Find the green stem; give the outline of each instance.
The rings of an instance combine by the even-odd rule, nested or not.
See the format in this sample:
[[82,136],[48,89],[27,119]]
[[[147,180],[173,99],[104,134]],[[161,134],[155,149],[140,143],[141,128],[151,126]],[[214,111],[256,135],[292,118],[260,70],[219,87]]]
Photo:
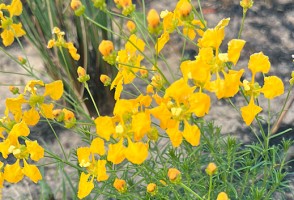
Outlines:
[[183,183],[180,183],[181,186],[187,191],[196,197],[201,200],[202,200],[204,199],[190,188]]
[[95,108],[97,115],[100,116],[100,113],[94,99],[89,88],[87,83],[86,82],[84,83],[85,89],[86,89],[88,93]]
[[212,184],[212,175],[210,175],[209,189],[208,194],[208,200],[210,200],[211,193],[213,185]]
[[245,18],[246,18],[247,9],[245,10],[243,10],[243,15],[240,29],[238,35],[238,39],[242,38],[241,37],[242,32],[244,27]]

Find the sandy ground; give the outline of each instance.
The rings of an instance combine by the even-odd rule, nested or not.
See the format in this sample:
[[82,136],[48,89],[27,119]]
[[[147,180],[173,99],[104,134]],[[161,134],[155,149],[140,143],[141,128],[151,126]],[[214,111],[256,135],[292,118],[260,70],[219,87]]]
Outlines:
[[[272,64],[271,75],[275,74],[283,77],[284,81],[288,81],[292,70],[294,70],[291,56],[294,52],[294,4],[292,0],[276,0],[274,1],[260,1],[256,2],[252,10],[248,11],[248,16],[245,22],[245,28],[242,36],[247,42],[239,62],[238,66],[246,67],[250,54],[257,52],[262,51],[269,56]],[[237,35],[241,19],[242,10],[239,6],[239,1],[232,2],[227,0],[220,1],[212,0],[203,1],[203,10],[209,27],[214,27],[222,18],[231,17],[230,23],[226,30],[226,39],[223,43],[225,44],[223,48],[227,48],[226,43]],[[213,106],[207,120],[215,120],[216,124],[222,126],[222,133],[230,133],[239,136],[247,141],[251,139],[246,130],[247,130],[240,117],[225,101],[217,101]],[[8,85],[22,85],[32,78],[15,74],[13,72],[22,73],[26,73],[20,67],[2,52],[0,52],[0,106],[0,113],[4,112],[5,98],[14,96],[8,90]],[[35,199],[39,196],[40,186],[33,185],[26,179],[21,183],[14,185],[5,184],[3,192],[3,199]],[[61,185],[56,185],[56,177],[61,177],[54,169],[55,165],[51,165],[45,168],[46,172],[45,177],[56,199],[62,199],[60,191]],[[40,72],[40,75],[46,79],[42,62],[37,52],[28,44],[25,48],[28,58],[35,70]],[[80,145],[80,139],[74,134],[66,131],[59,134],[62,143],[66,146],[71,147]],[[169,63],[172,63],[175,67],[174,72],[178,72],[176,68],[180,65],[177,55],[180,55],[181,43],[176,45],[169,44],[169,51],[174,53],[167,55]],[[159,11],[164,10],[168,7],[174,7],[177,1],[162,1],[162,4],[157,1],[150,1],[149,6],[155,8]],[[283,128],[294,128],[294,106],[292,106],[283,120]],[[283,96],[273,101],[272,110],[277,112],[281,107],[286,95]],[[60,153],[60,148],[55,140],[49,140],[48,145],[54,151]],[[15,45],[7,50],[14,56],[24,55]],[[39,127],[32,131],[48,133],[48,127]],[[242,105],[242,100],[236,97],[235,101],[238,105]],[[197,50],[194,46],[189,46],[190,49]],[[77,176],[73,174],[73,177]]]

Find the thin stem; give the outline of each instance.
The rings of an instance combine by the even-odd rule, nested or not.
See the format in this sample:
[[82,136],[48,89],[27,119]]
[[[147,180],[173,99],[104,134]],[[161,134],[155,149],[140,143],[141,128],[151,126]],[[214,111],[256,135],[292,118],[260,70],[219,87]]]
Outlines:
[[211,193],[212,189],[212,175],[210,175],[209,187],[208,196],[208,200],[210,200]]
[[238,39],[242,38],[241,37],[242,32],[244,27],[245,19],[247,11],[247,9],[245,10],[243,10],[243,15],[240,29],[238,35]]
[[183,183],[180,183],[181,186],[187,191],[191,194],[198,198],[198,199],[202,200],[204,199],[190,188]]
[[89,88],[87,83],[86,82],[84,83],[85,89],[86,89],[88,93],[95,108],[97,115],[100,116],[100,113],[94,99]]

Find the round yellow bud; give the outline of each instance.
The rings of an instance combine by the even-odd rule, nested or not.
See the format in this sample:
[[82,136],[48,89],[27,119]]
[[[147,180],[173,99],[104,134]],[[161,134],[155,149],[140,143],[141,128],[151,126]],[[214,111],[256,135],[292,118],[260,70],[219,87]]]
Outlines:
[[151,194],[151,196],[155,195],[157,191],[157,185],[154,183],[149,183],[147,186],[147,192]]
[[228,195],[224,192],[220,192],[217,197],[217,200],[229,200]]
[[192,9],[192,5],[187,1],[186,1],[184,2],[183,2],[179,9],[180,14],[182,17],[186,17],[187,16],[191,13]]
[[123,193],[127,191],[127,186],[125,180],[120,179],[116,178],[113,184],[114,188],[118,190],[119,192]]
[[127,28],[131,33],[135,31],[136,27],[135,23],[134,22],[129,20],[128,22],[127,20],[127,25],[126,23]]
[[153,28],[157,27],[159,25],[160,21],[160,17],[156,10],[155,9],[151,9],[148,13],[147,18],[148,25]]
[[170,168],[168,171],[168,177],[170,181],[176,183],[181,181],[181,173],[178,169],[174,168]]
[[205,171],[206,171],[207,174],[211,176],[216,173],[217,169],[217,168],[216,164],[211,162],[212,163],[209,163]]
[[103,56],[107,56],[111,54],[111,53],[114,49],[114,45],[113,45],[112,41],[106,40],[102,40],[102,41],[99,46],[98,48],[100,52]]
[[81,1],[79,0],[72,0],[70,5],[71,7],[74,11],[81,7],[82,5]]

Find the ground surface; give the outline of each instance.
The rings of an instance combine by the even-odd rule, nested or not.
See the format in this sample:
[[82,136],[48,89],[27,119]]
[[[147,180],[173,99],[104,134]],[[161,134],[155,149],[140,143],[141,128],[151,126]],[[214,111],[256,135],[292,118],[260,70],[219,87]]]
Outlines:
[[[242,67],[246,66],[250,55],[256,52],[263,51],[265,55],[269,55],[272,66],[270,73],[281,76],[287,82],[294,67],[291,56],[294,52],[294,4],[292,0],[272,0],[265,1],[261,0],[256,2],[252,9],[248,11],[248,15],[245,21],[245,28],[241,37],[247,41],[238,65]],[[205,0],[203,3],[203,11],[209,27],[214,27],[221,19],[231,17],[230,25],[226,28],[226,39],[223,46],[225,51],[227,47],[226,42],[233,38],[236,38],[240,26],[242,11],[239,5],[239,1],[221,0]],[[225,101],[218,101],[212,106],[213,108],[206,120],[214,119],[217,124],[222,126],[222,131],[225,135],[229,133],[237,136],[248,142],[251,138],[247,130],[240,117]],[[36,199],[39,194],[39,186],[32,186],[29,181],[25,180],[24,182],[12,186],[6,183],[3,192],[3,199]],[[22,76],[5,73],[0,73],[0,113],[3,113],[5,98],[13,96],[8,91],[8,85],[22,85],[31,78]],[[2,52],[0,52],[0,71],[24,73],[19,67]],[[56,185],[55,177],[57,177],[55,170],[47,167],[48,172],[45,176],[47,182],[52,189],[56,199],[62,199],[60,192],[60,185]],[[38,53],[28,45],[24,48],[31,63],[36,69],[42,73],[43,65]],[[173,64],[173,66],[178,67],[179,63],[178,55],[180,55],[181,47],[181,42],[176,45],[170,44],[169,48],[168,62]],[[70,147],[79,145],[79,138],[71,132],[61,132],[60,139],[63,144]],[[148,3],[148,7],[154,8],[158,11],[174,7],[177,2],[172,0],[160,1],[150,1]],[[294,106],[291,106],[282,122],[282,128],[294,128]],[[276,99],[272,105],[273,112],[280,110],[286,95]],[[16,46],[8,49],[9,52],[15,56],[22,55]],[[60,149],[56,141],[52,140],[47,143],[59,153]],[[40,127],[34,132],[43,132],[47,133],[49,127]],[[243,102],[237,98],[236,103],[242,105]],[[189,46],[190,49],[197,50],[194,46]],[[288,136],[293,138],[293,132]],[[288,199],[293,199],[291,195]]]

